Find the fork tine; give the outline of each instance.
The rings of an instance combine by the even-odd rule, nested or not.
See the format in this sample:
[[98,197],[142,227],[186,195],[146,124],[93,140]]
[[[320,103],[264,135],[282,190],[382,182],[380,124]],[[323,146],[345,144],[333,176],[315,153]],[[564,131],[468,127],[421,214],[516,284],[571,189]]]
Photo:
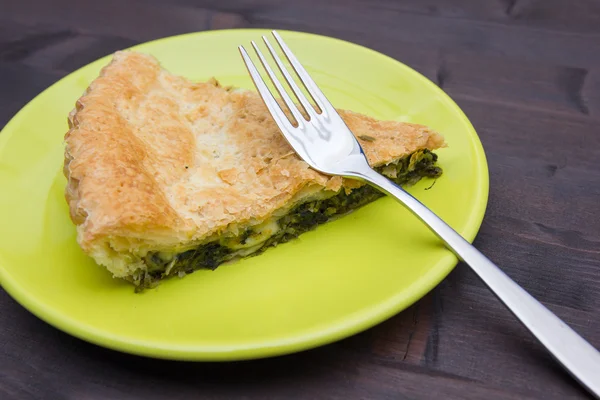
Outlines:
[[263,40],[276,63],[295,96],[311,119],[316,116],[313,107],[308,100],[304,95],[281,60],[268,40],[267,36],[262,36]]
[[272,31],[272,33],[279,45],[285,55],[314,101],[323,112],[330,110],[336,110],[320,89],[283,40],[277,31]]
[[290,97],[285,90],[277,77],[271,68],[260,50],[254,41],[251,41],[253,47],[269,77],[276,88],[279,94],[292,114],[296,122],[299,126],[303,123],[300,121],[304,119],[304,118]]
[[238,48],[245,64],[254,83],[256,88],[264,102],[280,129],[293,129],[293,126],[268,88],[262,78],[256,67],[243,46],[239,46]]

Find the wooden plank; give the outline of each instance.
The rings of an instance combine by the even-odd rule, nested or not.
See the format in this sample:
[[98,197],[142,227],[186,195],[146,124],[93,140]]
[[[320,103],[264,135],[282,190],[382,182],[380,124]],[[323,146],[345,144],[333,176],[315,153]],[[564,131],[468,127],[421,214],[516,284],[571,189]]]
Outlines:
[[490,198],[489,213],[496,213],[541,224],[565,231],[566,237],[576,232],[596,238],[600,235],[599,213],[600,207],[597,199],[600,192],[597,184],[599,177],[596,161],[600,154],[600,139],[596,133],[597,122],[586,118],[567,118],[547,112],[533,112],[476,101],[457,99],[478,130],[487,151],[492,190]]
[[432,302],[433,296],[430,294],[417,303],[395,317],[383,323],[371,332],[377,333],[371,336],[369,349],[370,353],[382,361],[386,361],[385,365],[396,365],[400,363],[420,364],[425,357],[430,333],[431,334],[434,315]]
[[292,7],[258,7],[254,10],[245,10],[245,17],[252,26],[284,29],[307,30],[363,43],[376,41],[393,43],[406,42],[428,47],[466,51],[488,56],[504,57],[508,59],[528,60],[584,68],[600,65],[600,35],[541,30],[524,27],[514,27],[489,22],[438,18],[433,16],[376,12],[365,9],[360,15],[342,6],[329,5],[316,8],[304,3],[298,3]]
[[[360,13],[370,12],[379,13],[397,13],[421,15],[443,19],[472,20],[490,22],[512,26],[524,26],[551,30],[582,33],[600,33],[600,4],[594,0],[582,0],[572,3],[561,0],[491,0],[487,1],[475,0],[405,0],[401,1],[379,0],[331,0],[326,3],[355,10]],[[232,0],[225,2],[217,0],[174,0],[178,4],[211,8],[235,12],[243,11],[247,13],[256,8],[288,8],[289,4],[284,4],[277,0]],[[318,0],[306,0],[302,2],[316,8],[321,6],[322,2]]]
[[[355,0],[354,3],[367,7],[377,8],[383,11],[424,15],[440,18],[483,21],[514,26],[525,26],[529,28],[533,28],[582,33],[600,33],[600,4],[594,0],[583,0],[571,3],[560,0],[503,0],[489,1],[467,0],[450,1],[440,0],[412,0],[397,2],[383,0],[367,1]],[[339,2],[347,5],[347,0]]]
[[[100,58],[118,51],[135,45],[137,42],[120,37],[91,35],[85,34],[74,34],[55,43],[50,43],[32,50],[18,59],[19,63],[36,67],[46,70],[54,70],[68,73]],[[34,36],[23,40],[30,43],[34,41]],[[18,44],[13,43],[13,46],[17,46],[22,45],[23,41]]]
[[581,97],[586,107],[590,110],[590,114],[597,119],[600,119],[600,69],[593,69],[588,72],[586,79],[585,84],[582,88],[581,93]]
[[10,20],[23,24],[35,24],[41,21],[48,25],[58,27],[62,30],[74,31],[82,33],[118,36],[140,42],[173,35],[210,29],[235,28],[243,25],[244,21],[241,17],[231,14],[198,8],[173,6],[165,3],[156,4],[131,1],[108,0],[101,2],[86,2],[85,6],[74,7],[71,1],[65,0],[54,0],[50,2],[35,0],[25,0],[17,2],[11,2],[3,7],[2,15],[10,15]]
[[600,116],[600,106],[583,94],[589,72],[587,69],[570,67],[552,66],[543,63],[508,60],[503,57],[484,57],[466,52],[444,51],[441,56],[440,67],[445,73],[442,88],[450,94],[488,103],[497,103],[517,107],[523,110],[538,110],[569,115],[580,114],[587,115],[591,114]]
[[[440,288],[443,305],[443,311],[438,322],[440,331],[436,363],[429,364],[434,368],[473,378],[477,380],[510,388],[518,388],[563,398],[584,396],[584,392],[556,363],[541,346],[519,325],[511,314],[483,287],[462,284],[462,279],[457,279],[453,273]],[[573,311],[573,309],[551,306],[550,308],[597,346],[600,342],[598,332],[600,325],[592,312]]]
[[0,62],[0,76],[2,76],[2,90],[0,90],[0,128],[4,126],[19,110],[24,105],[43,90],[62,77],[62,73],[54,71],[47,71],[10,63],[4,63]]
[[[432,46],[477,52],[481,54],[520,59],[544,61],[559,65],[586,67],[600,64],[600,32],[576,33],[566,31],[532,29],[528,26],[512,26],[486,21],[445,18],[435,15],[426,15],[396,12],[374,7],[349,8],[343,3],[321,3],[318,8],[313,4],[301,2],[294,3],[242,2],[224,7],[228,10],[227,27],[249,26],[300,29],[358,40],[367,37],[372,41],[410,42],[424,46]],[[115,0],[92,6],[84,12],[77,11],[84,8],[72,8],[66,0],[37,4],[37,0],[25,0],[8,6],[8,11],[14,20],[22,22],[43,20],[61,26],[91,32],[117,35],[139,40],[147,40],[162,36],[213,28],[210,21],[214,12],[204,8],[175,6],[165,7],[162,3],[120,2]],[[200,3],[210,7],[218,8],[217,2]],[[148,21],[162,21],[153,24]]]

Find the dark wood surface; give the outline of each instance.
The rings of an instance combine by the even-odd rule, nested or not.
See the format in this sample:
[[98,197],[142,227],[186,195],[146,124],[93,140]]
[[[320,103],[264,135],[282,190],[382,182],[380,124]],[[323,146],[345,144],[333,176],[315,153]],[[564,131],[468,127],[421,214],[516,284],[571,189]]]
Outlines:
[[[0,126],[41,90],[69,72],[101,56],[142,41],[191,31],[246,27],[263,27],[308,31],[358,42],[401,60],[439,84],[464,110],[479,132],[487,153],[491,178],[489,208],[475,245],[502,267],[506,272],[596,346],[600,345],[600,0],[329,0],[206,0],[144,1],[0,0]],[[442,284],[411,308],[379,326],[341,342],[303,353],[268,360],[223,364],[201,364],[160,361],[117,353],[77,340],[36,319],[0,289],[0,399],[93,399],[312,398],[419,399],[587,399],[587,394],[566,375],[465,266],[460,264]]]

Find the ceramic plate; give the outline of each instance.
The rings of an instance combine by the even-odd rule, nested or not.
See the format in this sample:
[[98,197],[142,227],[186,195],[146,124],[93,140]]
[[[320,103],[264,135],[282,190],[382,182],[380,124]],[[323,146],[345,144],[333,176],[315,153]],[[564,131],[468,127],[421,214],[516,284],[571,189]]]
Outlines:
[[[63,195],[66,182],[61,170],[68,111],[110,58],[103,58],[65,77],[35,98],[10,121],[0,135],[0,283],[17,301],[40,318],[66,332],[93,343],[126,352],[161,358],[193,360],[228,360],[258,358],[294,352],[329,343],[371,327],[411,305],[438,284],[454,267],[457,260],[415,217],[393,200],[386,197],[345,217],[303,235],[299,239],[269,250],[260,256],[225,265],[214,271],[199,271],[184,278],[168,280],[155,289],[137,295],[129,284],[113,278],[80,250]],[[378,118],[423,123],[443,133],[450,147],[437,152],[445,173],[429,191],[432,181],[424,181],[409,190],[470,241],[476,236],[487,204],[488,176],[485,155],[476,132],[458,106],[434,84],[402,63],[355,44],[321,36],[285,31],[281,34],[336,107],[346,108]],[[231,30],[190,34],[163,39],[137,46],[137,50],[155,55],[169,71],[198,81],[215,76],[225,84],[254,89],[236,47],[259,39],[264,30]]]

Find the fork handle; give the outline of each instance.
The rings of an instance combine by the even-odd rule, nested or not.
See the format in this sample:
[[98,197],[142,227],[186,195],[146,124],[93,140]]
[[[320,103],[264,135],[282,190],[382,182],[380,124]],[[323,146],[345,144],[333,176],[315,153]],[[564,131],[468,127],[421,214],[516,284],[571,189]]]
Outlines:
[[596,397],[600,399],[600,353],[566,324],[516,283],[500,269],[432,211],[403,189],[366,165],[358,171],[348,172],[348,176],[364,180],[394,197],[407,207],[435,233],[457,257],[469,265],[491,290],[520,321],[574,377]]

